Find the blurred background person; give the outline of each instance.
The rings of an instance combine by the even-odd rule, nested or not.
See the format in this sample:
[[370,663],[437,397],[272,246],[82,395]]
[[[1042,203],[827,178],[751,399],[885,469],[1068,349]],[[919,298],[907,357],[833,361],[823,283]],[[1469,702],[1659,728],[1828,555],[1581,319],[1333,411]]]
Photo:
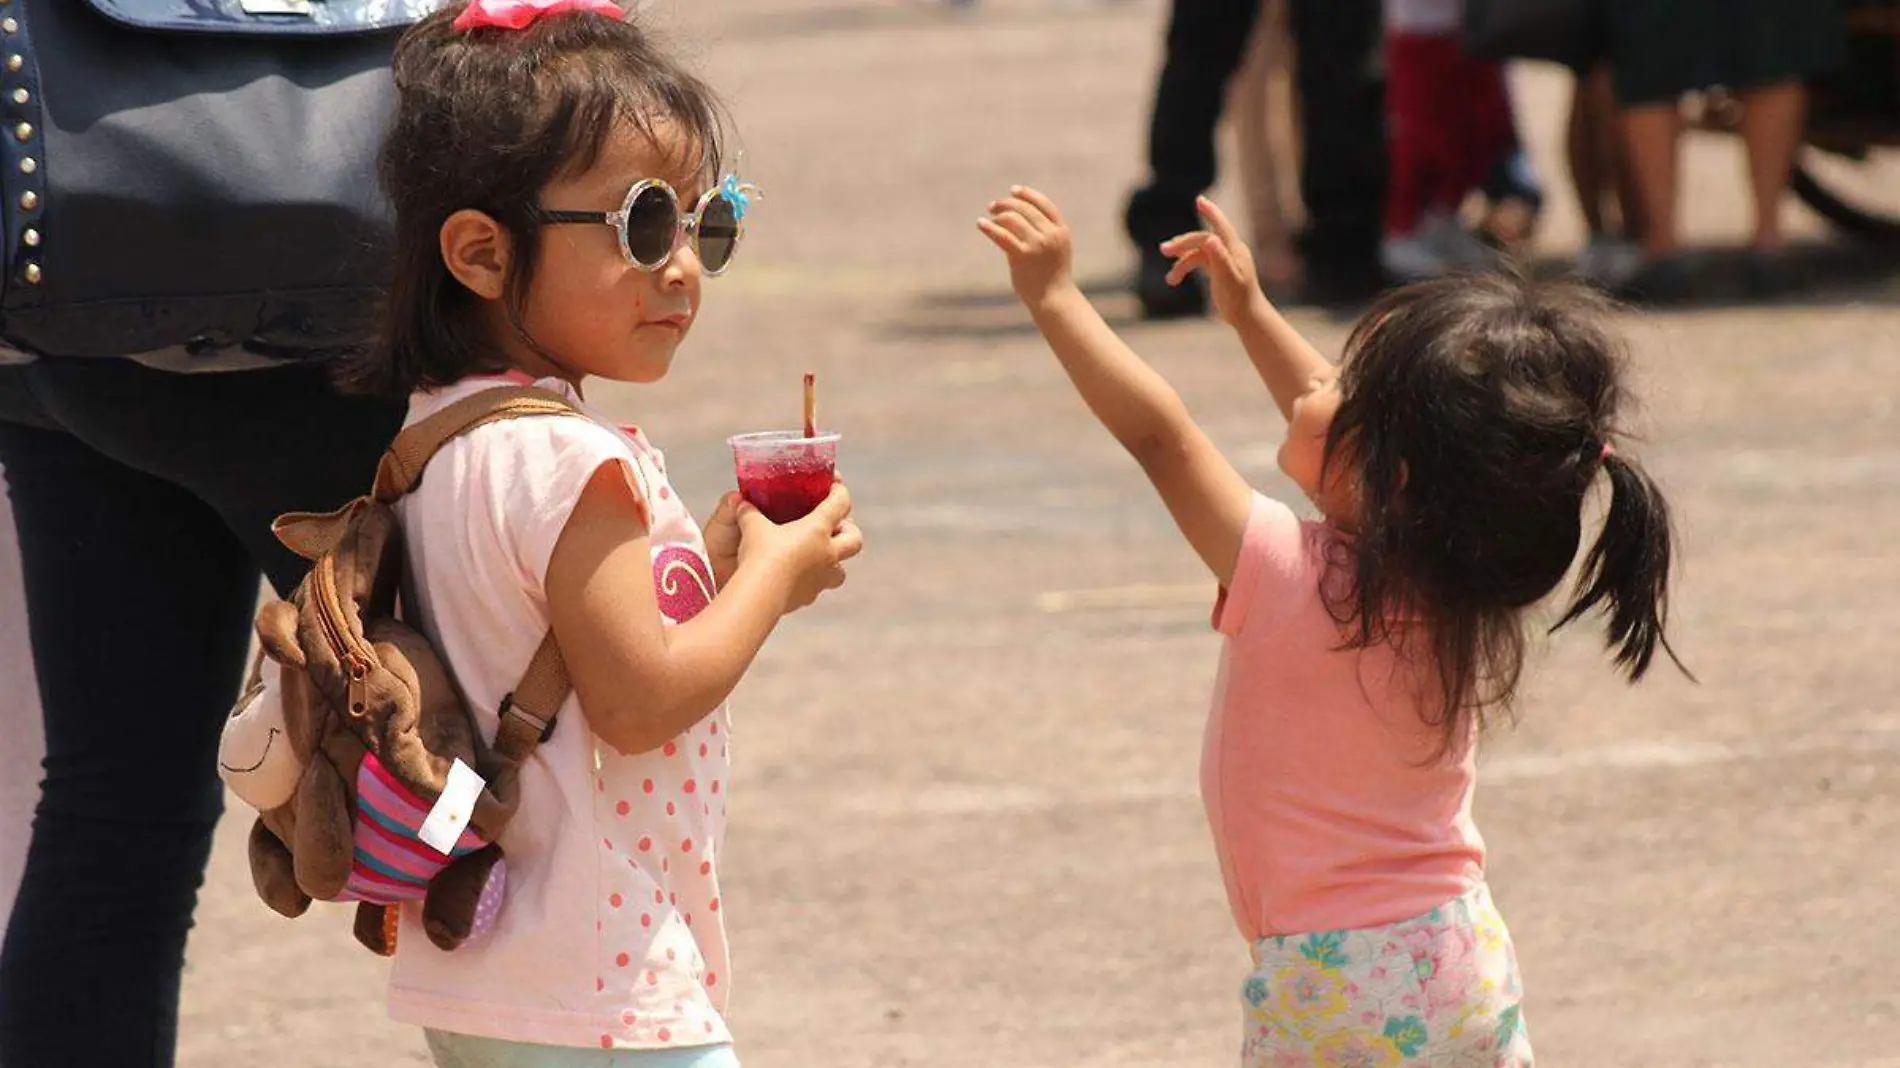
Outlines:
[[1845,56],[1841,20],[1835,0],[1608,0],[1615,93],[1621,107],[1626,149],[1641,203],[1643,265],[1625,288],[1629,297],[1667,302],[1693,296],[1696,279],[1682,254],[1678,220],[1679,146],[1683,125],[1679,102],[1686,93],[1718,86],[1736,94],[1743,109],[1741,124],[1754,203],[1754,231],[1746,266],[1750,295],[1770,297],[1798,287],[1799,281],[1786,256],[1781,206],[1805,126],[1809,81],[1831,71]]
[[[1312,302],[1329,305],[1353,304],[1373,297],[1386,283],[1378,258],[1386,175],[1379,0],[1289,0],[1289,26],[1297,67],[1301,192],[1307,220],[1295,243],[1304,268],[1303,295]],[[1146,318],[1161,319],[1205,315],[1208,297],[1198,278],[1177,287],[1167,285],[1169,262],[1159,251],[1160,242],[1200,226],[1194,200],[1216,182],[1215,135],[1230,83],[1252,41],[1261,10],[1259,0],[1173,0],[1168,27],[1163,66],[1157,84],[1148,142],[1149,181],[1131,195],[1124,222],[1140,256],[1135,289]]]

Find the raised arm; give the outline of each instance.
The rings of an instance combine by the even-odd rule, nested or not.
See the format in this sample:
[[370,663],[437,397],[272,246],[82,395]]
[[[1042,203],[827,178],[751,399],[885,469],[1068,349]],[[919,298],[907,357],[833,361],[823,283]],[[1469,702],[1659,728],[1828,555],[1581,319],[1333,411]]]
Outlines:
[[1197,268],[1207,275],[1218,312],[1235,329],[1255,368],[1285,418],[1291,420],[1294,401],[1331,382],[1335,367],[1283,318],[1259,286],[1252,255],[1222,211],[1209,199],[1201,196],[1197,205],[1210,228],[1177,237],[1161,246],[1164,253],[1177,259],[1169,280],[1177,284]]
[[1221,584],[1230,584],[1253,500],[1251,488],[1192,419],[1178,394],[1113,332],[1073,282],[1070,233],[1054,203],[1037,191],[1015,186],[1010,197],[995,202],[978,228],[1009,257],[1013,286],[1090,410],[1142,467],[1188,542]]

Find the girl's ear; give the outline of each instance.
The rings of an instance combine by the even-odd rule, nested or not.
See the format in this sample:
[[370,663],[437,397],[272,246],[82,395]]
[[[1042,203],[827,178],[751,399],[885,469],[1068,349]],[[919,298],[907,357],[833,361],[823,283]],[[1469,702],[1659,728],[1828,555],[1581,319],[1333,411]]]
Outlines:
[[487,213],[465,208],[452,214],[443,224],[439,232],[440,251],[447,270],[466,288],[484,300],[500,300],[506,291],[513,254],[508,232]]

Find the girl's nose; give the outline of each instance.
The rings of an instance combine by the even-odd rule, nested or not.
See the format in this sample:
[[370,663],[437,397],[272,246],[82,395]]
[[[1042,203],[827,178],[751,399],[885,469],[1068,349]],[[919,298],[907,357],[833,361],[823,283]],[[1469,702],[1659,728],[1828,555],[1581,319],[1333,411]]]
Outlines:
[[703,266],[690,241],[682,241],[675,249],[663,269],[662,276],[662,284],[669,288],[683,287],[698,282],[703,275]]

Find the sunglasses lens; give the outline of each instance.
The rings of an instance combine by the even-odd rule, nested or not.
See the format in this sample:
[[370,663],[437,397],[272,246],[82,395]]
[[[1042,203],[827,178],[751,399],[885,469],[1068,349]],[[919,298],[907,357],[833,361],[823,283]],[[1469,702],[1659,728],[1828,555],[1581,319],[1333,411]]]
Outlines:
[[650,186],[635,197],[628,209],[626,236],[628,250],[638,265],[650,268],[659,266],[670,256],[675,242],[679,218],[676,202],[664,189]]
[[724,270],[731,262],[738,242],[739,226],[735,203],[725,195],[717,195],[706,200],[697,229],[697,253],[705,270],[715,273]]

